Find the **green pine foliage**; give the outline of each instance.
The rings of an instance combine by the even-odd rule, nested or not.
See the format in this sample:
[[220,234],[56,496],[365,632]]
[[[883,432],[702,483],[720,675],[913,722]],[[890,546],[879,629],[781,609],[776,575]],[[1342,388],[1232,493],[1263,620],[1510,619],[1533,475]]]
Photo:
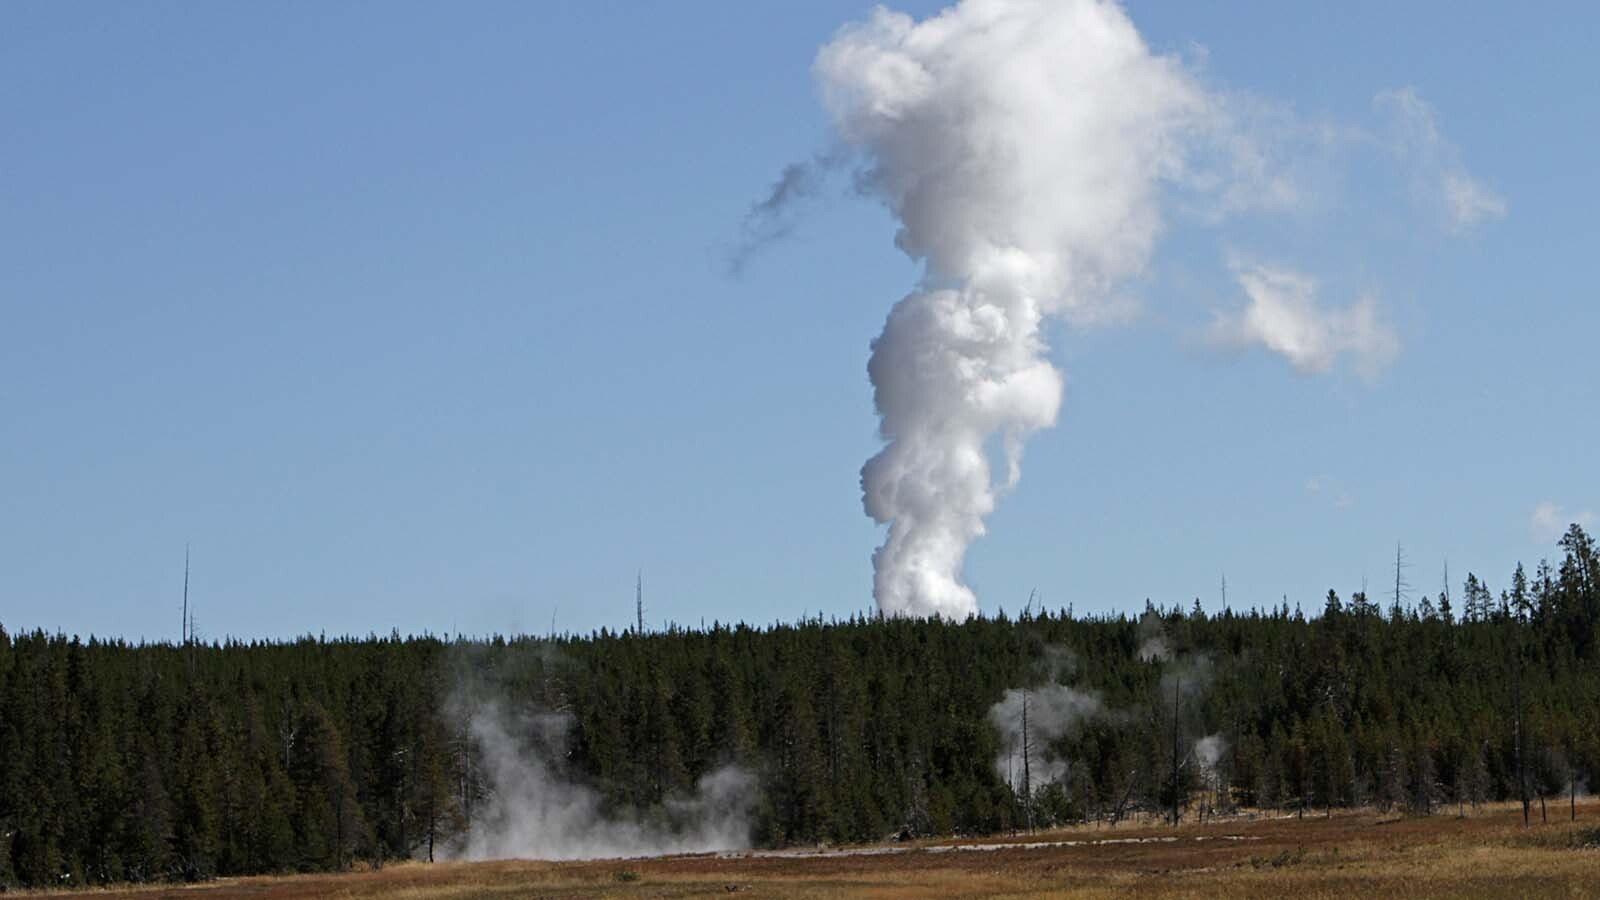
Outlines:
[[[477,641],[390,637],[171,645],[0,631],[0,886],[73,886],[341,868],[445,854],[491,791],[465,718],[487,683],[507,708],[564,713],[572,722],[560,773],[594,787],[608,812],[657,812],[730,761],[754,772],[760,786],[750,838],[761,845],[876,840],[895,834],[980,834],[1170,808],[1175,799],[1186,817],[1234,807],[1274,807],[1310,816],[1360,804],[1424,815],[1527,794],[1535,815],[1600,770],[1600,556],[1591,537],[1575,525],[1561,541],[1561,562],[1513,572],[1501,596],[1472,574],[1454,608],[1446,595],[1405,609],[1330,592],[1312,620],[1284,605],[1257,612],[1147,609],[1141,619],[1027,612],[958,622],[871,618],[780,625]],[[1009,688],[1038,688],[1050,677],[1097,696],[1103,709],[1043,747],[1064,774],[1019,797],[989,712]],[[1226,751],[1204,772],[1190,748],[1208,734]],[[1159,626],[1172,658],[1141,659],[1141,642]],[[1174,716],[1170,684],[1181,665],[1187,685]],[[1174,721],[1181,759],[1173,776]]]

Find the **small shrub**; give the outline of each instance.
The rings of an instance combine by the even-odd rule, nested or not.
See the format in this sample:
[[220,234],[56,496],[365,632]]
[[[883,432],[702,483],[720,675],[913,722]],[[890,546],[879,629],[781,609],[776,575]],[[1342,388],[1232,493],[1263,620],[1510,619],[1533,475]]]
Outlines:
[[1255,868],[1279,868],[1300,864],[1304,859],[1304,847],[1291,851],[1286,849],[1271,857],[1251,857],[1250,864]]
[[1572,849],[1595,849],[1600,848],[1600,828],[1576,828],[1566,831],[1566,846]]

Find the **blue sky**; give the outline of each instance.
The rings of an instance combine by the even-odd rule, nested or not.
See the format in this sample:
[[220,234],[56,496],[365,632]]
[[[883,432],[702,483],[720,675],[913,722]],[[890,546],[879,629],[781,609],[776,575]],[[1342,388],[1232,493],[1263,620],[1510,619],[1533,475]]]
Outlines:
[[[818,47],[866,5],[820,2],[788,5],[416,4],[6,4],[0,25],[0,624],[135,638],[176,636],[184,543],[193,545],[192,595],[202,636],[536,630],[626,625],[640,568],[651,621],[770,620],[868,611],[877,528],[861,512],[858,468],[879,446],[865,366],[869,342],[919,270],[893,247],[894,223],[882,207],[835,184],[735,277],[726,264],[744,215],[784,168],[831,141],[809,69]],[[1513,562],[1556,553],[1536,509],[1564,520],[1600,507],[1590,448],[1599,440],[1592,345],[1600,325],[1589,269],[1600,189],[1590,7],[1349,4],[1315,15],[1285,4],[1131,4],[1128,12],[1154,50],[1201,58],[1208,83],[1270,101],[1306,119],[1382,131],[1377,93],[1409,87],[1431,107],[1464,168],[1506,202],[1506,215],[1454,234],[1438,221],[1407,165],[1377,151],[1351,155],[1299,210],[1216,233],[1174,225],[1145,274],[1128,287],[1145,312],[1118,328],[1049,331],[1067,386],[1059,424],[1030,441],[1021,478],[968,556],[966,574],[986,611],[1019,608],[1031,589],[1082,613],[1215,598],[1225,572],[1233,605],[1303,602],[1389,580],[1396,540],[1405,544],[1411,583],[1437,592],[1443,560],[1503,587]],[[1194,336],[1241,296],[1221,259],[1230,253],[1283,261],[1314,275],[1332,302],[1375,296],[1402,349],[1377,378],[1300,372],[1266,351],[1219,352]]]

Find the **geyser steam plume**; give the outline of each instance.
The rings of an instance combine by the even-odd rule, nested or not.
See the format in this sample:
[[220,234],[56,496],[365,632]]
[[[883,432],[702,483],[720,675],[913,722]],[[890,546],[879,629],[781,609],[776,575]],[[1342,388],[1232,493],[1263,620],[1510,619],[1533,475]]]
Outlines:
[[[1052,316],[1085,323],[1116,315],[1115,285],[1144,268],[1161,227],[1161,185],[1185,178],[1185,147],[1210,128],[1216,104],[1175,59],[1152,54],[1120,6],[1098,0],[967,0],[924,22],[880,7],[867,22],[846,28],[820,51],[813,68],[841,139],[864,159],[863,183],[900,221],[896,244],[925,267],[918,285],[894,306],[872,348],[869,371],[886,446],[861,470],[866,513],[890,530],[874,555],[875,599],[885,614],[966,617],[977,611],[975,594],[962,580],[963,557],[1000,495],[1018,483],[1022,445],[1031,432],[1054,425],[1062,398],[1063,376],[1047,359],[1042,326]],[[1004,472],[996,479],[990,459],[997,454]]]

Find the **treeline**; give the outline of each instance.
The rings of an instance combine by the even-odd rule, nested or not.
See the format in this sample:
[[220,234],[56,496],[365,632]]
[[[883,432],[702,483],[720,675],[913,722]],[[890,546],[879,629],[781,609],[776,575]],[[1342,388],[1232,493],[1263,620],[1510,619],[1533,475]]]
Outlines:
[[[1600,557],[1591,538],[1575,525],[1562,540],[1560,564],[1516,571],[1498,595],[1473,574],[1460,594],[1378,604],[1359,592],[1345,600],[1331,590],[1318,610],[1147,609],[1138,619],[1033,612],[958,622],[868,618],[787,625],[463,642],[424,637],[138,645],[0,630],[0,885],[62,885],[333,868],[442,854],[463,834],[492,789],[466,719],[489,690],[505,707],[569,715],[569,740],[559,771],[597,790],[607,810],[652,810],[726,762],[741,763],[759,777],[750,837],[760,845],[879,839],[891,833],[985,833],[1178,805],[1185,816],[1236,805],[1311,810],[1368,803],[1416,811],[1525,796],[1538,805],[1592,778],[1600,761]],[[1010,688],[1048,693],[1063,684],[1087,699],[1081,719],[1052,733],[1047,703],[1036,703],[1027,797],[1011,771],[1020,751],[998,731],[990,713]]]

